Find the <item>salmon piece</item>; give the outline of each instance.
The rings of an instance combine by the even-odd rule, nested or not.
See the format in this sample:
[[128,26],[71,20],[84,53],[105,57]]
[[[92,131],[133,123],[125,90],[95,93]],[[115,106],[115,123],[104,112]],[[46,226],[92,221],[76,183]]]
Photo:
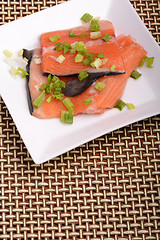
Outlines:
[[[117,38],[117,42],[120,48],[121,53],[123,57],[123,60],[125,65],[126,73],[122,75],[110,76],[106,76],[100,77],[97,81],[103,82],[106,84],[104,89],[101,91],[95,90],[94,86],[96,82],[91,85],[87,90],[80,94],[74,97],[69,97],[74,105],[74,115],[83,114],[97,114],[103,113],[106,109],[110,109],[114,107],[117,102],[122,96],[124,90],[128,79],[133,71],[140,63],[143,57],[147,55],[147,52],[131,37],[122,35]],[[31,96],[32,103],[40,94],[39,88],[43,83],[47,83],[47,77],[42,75],[41,64],[35,64],[34,59],[41,57],[40,50],[35,50],[32,61],[30,67],[29,85]],[[43,119],[55,118],[60,117],[62,109],[67,110],[63,103],[59,100],[53,100],[48,104],[45,100],[43,103],[38,109],[33,108],[33,112],[32,115],[38,118]],[[91,97],[93,102],[91,104],[85,105],[84,100]],[[67,82],[72,78],[62,77],[62,80]],[[49,94],[46,94],[46,99],[48,98]]]
[[[46,48],[50,47],[54,47],[56,46],[56,42],[54,43],[49,40],[49,36],[50,37],[57,35],[60,35],[61,37],[59,40],[61,43],[63,38],[63,42],[70,43],[77,42],[75,41],[80,41],[87,42],[91,40],[90,37],[90,22],[88,23],[86,23],[81,26],[76,27],[67,29],[66,30],[50,31],[52,32],[43,33],[41,36],[41,44],[42,54],[43,52],[48,50]],[[102,37],[106,34],[108,34],[112,36],[113,37],[115,37],[115,33],[113,25],[110,21],[104,20],[99,20],[100,29],[101,33],[101,37]],[[69,37],[69,34],[72,29],[76,35],[81,35],[79,34],[87,33],[86,37],[82,38],[78,37]]]
[[[90,37],[90,23],[83,24],[82,26],[79,26],[72,29],[77,36],[75,37],[70,37],[69,34],[71,29],[56,31],[42,34],[41,37],[42,61],[42,71],[44,75],[50,74],[60,76],[66,76],[79,73],[84,70],[88,70],[89,73],[95,72],[105,72],[105,75],[112,74],[112,71],[110,71],[111,66],[115,63],[114,59],[117,58],[117,65],[113,75],[115,72],[120,73],[124,73],[125,71],[121,55],[118,47],[116,42],[114,28],[111,22],[104,20],[99,20],[101,36],[98,40],[96,39],[92,40]],[[86,67],[82,62],[78,63],[75,63],[75,58],[76,54],[71,54],[69,50],[65,55],[62,49],[61,51],[54,50],[57,42],[62,43],[66,42],[68,44],[79,42],[82,41],[87,48],[88,52],[95,53],[104,52],[104,58],[108,58],[108,62],[100,67],[98,70],[90,66]],[[48,38],[56,35],[62,36],[55,43],[51,42]],[[113,39],[106,43],[102,38],[106,34],[112,35]],[[64,55],[65,59],[63,63],[59,63],[57,59],[60,55]],[[87,34],[86,37],[81,38],[79,35],[85,33]],[[88,57],[86,55],[83,60]],[[69,66],[72,65],[72,68]]]
[[[91,41],[93,45],[88,46],[87,48],[89,53],[95,53],[95,57],[97,52],[98,53],[104,53],[104,59],[109,59],[106,63],[101,65],[98,69],[91,67],[90,65],[86,66],[82,63],[84,62],[79,62],[75,63],[75,58],[76,54],[72,54],[68,51],[65,55],[64,53],[65,60],[61,63],[57,62],[57,58],[61,55],[63,55],[63,51],[61,51],[53,50],[52,52],[48,52],[44,54],[43,53],[42,64],[42,69],[43,73],[45,73],[60,76],[65,76],[77,74],[83,71],[87,69],[88,73],[102,72],[106,74],[104,75],[108,75],[113,74],[110,69],[113,64],[117,65],[116,66],[114,73],[123,73],[126,71],[125,70],[122,57],[121,52],[117,44],[116,38],[112,39],[108,42],[101,41],[101,45],[95,41]],[[83,60],[87,58],[87,56],[85,56]],[[116,58],[116,63],[115,61]]]

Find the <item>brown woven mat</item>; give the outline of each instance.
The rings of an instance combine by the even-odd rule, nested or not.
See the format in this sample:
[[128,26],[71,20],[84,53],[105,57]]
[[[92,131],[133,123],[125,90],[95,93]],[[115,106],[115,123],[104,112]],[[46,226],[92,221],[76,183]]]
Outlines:
[[[137,122],[96,139],[45,163],[40,165],[34,164],[28,152],[2,99],[0,99],[0,174],[1,178],[0,187],[0,239],[19,239],[32,240],[65,239],[110,240],[118,239],[125,240],[129,239],[138,240],[146,240],[160,239],[160,115]],[[51,1],[39,0],[35,1],[19,0],[2,0],[0,3],[0,23],[2,24],[38,11],[57,4],[63,1]],[[154,0],[131,0],[133,5],[159,44],[160,42],[160,1]]]

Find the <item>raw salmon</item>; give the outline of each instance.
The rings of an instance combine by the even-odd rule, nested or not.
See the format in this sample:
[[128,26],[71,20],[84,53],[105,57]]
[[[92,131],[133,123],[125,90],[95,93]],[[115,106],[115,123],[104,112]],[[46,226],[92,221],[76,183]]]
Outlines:
[[[41,35],[42,62],[42,72],[47,75],[50,73],[53,75],[61,76],[65,76],[77,74],[83,70],[87,70],[90,74],[96,72],[101,72],[105,73],[104,75],[111,75],[115,73],[119,74],[120,73],[124,73],[125,71],[121,54],[116,41],[114,29],[112,23],[106,20],[99,20],[100,30],[100,38],[96,39],[90,39],[90,33],[94,33],[90,29],[90,23],[87,23],[81,26],[76,27],[72,29],[57,31],[46,33]],[[108,59],[108,61],[97,69],[90,66],[86,66],[81,62],[75,62],[75,58],[76,54],[70,53],[70,51],[64,54],[63,48],[60,52],[55,48],[57,43],[73,44],[74,43],[76,44],[78,42],[83,42],[89,53],[95,53],[94,60],[96,56],[97,57],[96,53],[104,53],[104,58]],[[102,37],[107,34],[111,35],[113,38],[109,42],[105,42]],[[52,42],[49,38],[55,36],[61,36],[56,42]],[[113,73],[110,69],[113,64],[115,64],[115,58],[116,60],[116,67]],[[65,61],[61,62],[58,61],[59,56],[65,57]],[[70,37],[69,34],[71,30],[75,33],[76,37]],[[80,37],[80,35],[86,33],[86,37]],[[83,61],[88,57],[85,55]],[[72,66],[72,68],[69,67]]]
[[[130,76],[133,71],[140,63],[143,57],[147,54],[143,47],[140,46],[132,37],[122,35],[117,38],[117,42],[123,57],[126,73],[122,75],[112,76],[105,76],[101,77],[96,81],[105,82],[105,88],[101,91],[94,89],[95,83],[92,84],[87,90],[80,94],[74,97],[69,97],[74,105],[74,115],[82,114],[90,114],[103,113],[107,109],[113,108],[117,102],[121,97],[125,88],[127,80]],[[34,52],[30,66],[29,86],[31,97],[32,103],[40,94],[39,88],[43,83],[47,83],[47,77],[43,76],[43,72],[41,68],[41,64],[36,64],[36,59],[41,59],[41,52],[38,48]],[[43,119],[53,118],[60,117],[62,109],[66,111],[66,108],[62,102],[63,101],[53,99],[50,103],[44,101],[42,105],[37,109],[33,108],[33,116]],[[90,97],[92,98],[92,103],[85,106],[84,100]],[[68,81],[71,79],[67,77],[62,77],[63,81]],[[46,99],[48,98],[49,94],[46,94]]]

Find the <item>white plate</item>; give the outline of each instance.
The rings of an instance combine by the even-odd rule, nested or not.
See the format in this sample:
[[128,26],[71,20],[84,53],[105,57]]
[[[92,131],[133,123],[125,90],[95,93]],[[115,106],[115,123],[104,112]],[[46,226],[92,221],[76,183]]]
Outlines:
[[[65,152],[106,133],[126,125],[153,115],[160,113],[160,79],[159,81],[160,71],[159,63],[160,57],[160,48],[142,22],[128,0],[73,0],[53,7],[1,26],[0,31],[0,90],[2,97],[6,104],[12,117],[23,140],[35,163],[41,163],[46,161]],[[10,74],[8,65],[2,60],[4,59],[3,50],[8,49],[13,52],[17,52],[22,48],[32,49],[40,46],[40,34],[44,32],[72,27],[81,25],[80,17],[87,11],[94,16],[99,16],[103,19],[106,19],[113,22],[117,35],[121,33],[130,34],[148,51],[148,56],[155,56],[154,69],[149,69],[145,67],[141,68],[142,77],[136,81],[130,78],[128,82],[122,99],[127,102],[131,102],[135,104],[136,108],[130,111],[125,109],[121,112],[116,109],[110,110],[101,115],[81,115],[74,118],[74,124],[70,125],[62,124],[59,119],[41,120],[32,117],[29,113],[27,99],[25,79],[13,79]]]

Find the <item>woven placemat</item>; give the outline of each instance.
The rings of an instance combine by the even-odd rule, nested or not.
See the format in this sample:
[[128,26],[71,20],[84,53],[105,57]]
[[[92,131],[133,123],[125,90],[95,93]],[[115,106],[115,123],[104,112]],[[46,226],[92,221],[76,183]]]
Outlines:
[[[116,239],[123,240],[131,239],[136,240],[160,240],[160,115],[149,118],[135,123],[120,129],[89,142],[43,164],[39,165],[34,164],[2,99],[0,99],[0,185],[0,239],[34,240],[63,239],[112,240]],[[63,1],[48,1],[42,0],[32,1],[22,0],[18,1],[2,0],[0,3],[0,25],[55,5]],[[131,0],[131,2],[142,19],[158,43],[160,44],[160,1],[154,0]]]

